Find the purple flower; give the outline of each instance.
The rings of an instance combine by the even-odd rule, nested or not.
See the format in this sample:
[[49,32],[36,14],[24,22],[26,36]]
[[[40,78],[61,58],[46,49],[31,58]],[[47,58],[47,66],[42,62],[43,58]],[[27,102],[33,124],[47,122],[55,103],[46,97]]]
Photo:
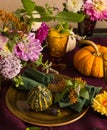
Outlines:
[[44,43],[42,42],[46,39],[48,32],[49,27],[48,27],[46,23],[42,23],[41,27],[40,27],[36,33],[36,37],[35,38],[40,40],[40,43]]
[[35,34],[33,33],[28,34],[30,35],[24,35],[21,42],[20,42],[15,45],[14,52],[16,56],[22,60],[26,61],[30,60],[31,61],[35,61],[40,57],[38,56],[42,53],[40,53],[42,50],[43,49],[39,40],[37,39],[35,39]]
[[3,57],[0,62],[0,64],[1,74],[6,78],[11,79],[18,75],[19,74],[22,67],[20,59],[19,59],[13,55],[11,54],[6,57]]

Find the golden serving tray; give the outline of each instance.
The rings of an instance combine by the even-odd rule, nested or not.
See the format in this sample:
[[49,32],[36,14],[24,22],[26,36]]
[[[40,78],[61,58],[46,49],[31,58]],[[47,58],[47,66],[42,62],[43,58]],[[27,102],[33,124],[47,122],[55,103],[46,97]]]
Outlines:
[[89,108],[90,107],[85,108],[80,112],[78,113],[74,111],[69,108],[59,108],[61,111],[61,115],[56,115],[58,116],[50,114],[49,113],[44,111],[45,112],[35,112],[31,110],[30,109],[27,103],[27,92],[25,91],[15,89],[17,88],[11,87],[7,90],[7,92],[5,98],[6,105],[11,113],[12,113],[17,117],[23,121],[34,125],[45,126],[61,126],[72,123],[78,120],[85,115]]

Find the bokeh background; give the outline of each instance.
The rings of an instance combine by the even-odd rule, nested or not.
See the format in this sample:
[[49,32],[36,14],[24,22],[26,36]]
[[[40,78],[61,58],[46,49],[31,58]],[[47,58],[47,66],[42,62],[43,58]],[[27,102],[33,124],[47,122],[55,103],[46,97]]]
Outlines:
[[[9,12],[15,11],[16,9],[21,7],[22,6],[21,1],[22,0],[0,0],[0,9],[3,9]],[[47,3],[51,6],[53,6],[58,7],[61,11],[63,8],[63,3],[66,1],[64,0],[32,0],[35,1],[37,4],[38,5],[46,6],[44,5]],[[102,28],[107,29],[107,20],[106,22],[104,21],[98,21],[96,25],[96,28]],[[73,28],[77,28],[77,23],[71,23]],[[53,22],[50,22],[49,25],[52,26],[56,23]]]

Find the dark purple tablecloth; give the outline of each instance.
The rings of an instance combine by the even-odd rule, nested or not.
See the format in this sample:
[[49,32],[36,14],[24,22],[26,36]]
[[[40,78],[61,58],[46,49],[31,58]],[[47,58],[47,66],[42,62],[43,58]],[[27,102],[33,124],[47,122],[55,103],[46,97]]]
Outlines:
[[[107,117],[102,117],[104,116],[98,115],[95,111],[94,113],[92,108],[91,107],[88,111],[82,118],[75,122],[64,126],[54,127],[43,127],[38,126],[44,130],[107,130]],[[33,125],[24,122],[13,115],[8,109],[5,104],[5,94],[8,87],[8,86],[5,85],[5,82],[3,87],[2,85],[2,90],[0,92],[0,130],[25,130],[26,127],[32,126]],[[99,86],[105,87],[104,80],[103,78],[97,78],[87,77],[82,75],[75,70],[72,64],[73,56],[75,52],[76,50],[77,52],[77,47],[76,49],[69,53],[65,55],[64,59],[63,57],[63,62],[66,63],[67,66],[68,67],[64,70],[59,69],[60,73],[65,74],[72,77],[81,77],[85,80],[86,80],[88,84],[96,86],[96,87]],[[106,37],[104,38],[97,37],[92,39],[94,42],[99,43],[102,45],[103,45],[107,46],[107,39]]]

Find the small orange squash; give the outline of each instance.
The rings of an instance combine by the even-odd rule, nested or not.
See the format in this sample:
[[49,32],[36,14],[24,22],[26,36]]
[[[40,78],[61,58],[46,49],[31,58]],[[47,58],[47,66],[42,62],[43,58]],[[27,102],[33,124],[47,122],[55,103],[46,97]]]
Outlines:
[[80,43],[87,44],[91,44],[88,46],[86,46],[77,51],[74,55],[73,60],[74,67],[82,74],[87,75],[85,76],[90,76],[99,78],[104,76],[103,71],[103,60],[102,55],[105,53],[107,53],[107,47],[99,45],[99,44],[96,45],[95,43],[89,40],[81,40]]

